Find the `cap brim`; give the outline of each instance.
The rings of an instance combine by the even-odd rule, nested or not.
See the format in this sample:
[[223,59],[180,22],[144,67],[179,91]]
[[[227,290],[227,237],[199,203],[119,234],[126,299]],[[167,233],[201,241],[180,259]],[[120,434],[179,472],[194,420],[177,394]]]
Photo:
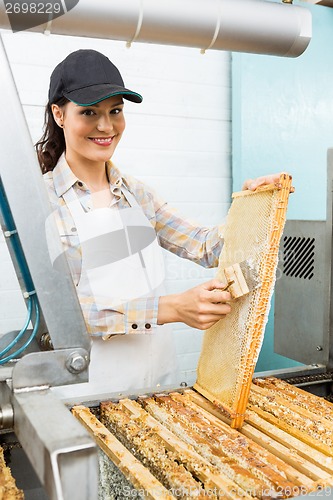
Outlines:
[[83,106],[87,106],[95,104],[110,97],[114,96],[119,95],[123,96],[123,98],[133,102],[140,103],[142,102],[143,98],[141,95],[128,89],[124,87],[117,86],[113,86],[109,84],[102,84],[98,85],[95,85],[69,92],[64,92],[63,96],[76,104]]

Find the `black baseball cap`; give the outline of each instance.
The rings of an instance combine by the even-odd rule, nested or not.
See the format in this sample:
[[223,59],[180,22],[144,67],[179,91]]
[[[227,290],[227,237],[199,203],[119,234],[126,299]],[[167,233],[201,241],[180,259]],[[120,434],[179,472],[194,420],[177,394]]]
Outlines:
[[104,55],[97,51],[89,49],[80,49],[70,54],[60,63],[55,68],[51,75],[49,91],[49,103],[53,104],[63,97],[79,105],[92,105],[114,95],[121,95],[126,99],[135,102],[140,103],[143,99],[141,95],[126,88],[120,73],[116,66]]

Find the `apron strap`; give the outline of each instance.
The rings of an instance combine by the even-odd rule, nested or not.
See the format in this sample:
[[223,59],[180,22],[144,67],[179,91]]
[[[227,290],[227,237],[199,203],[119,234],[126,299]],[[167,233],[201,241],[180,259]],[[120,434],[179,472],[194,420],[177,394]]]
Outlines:
[[73,187],[70,188],[70,189],[66,191],[63,195],[63,199],[64,199],[74,219],[79,216],[80,216],[85,213],[85,212],[79,198],[76,194]]

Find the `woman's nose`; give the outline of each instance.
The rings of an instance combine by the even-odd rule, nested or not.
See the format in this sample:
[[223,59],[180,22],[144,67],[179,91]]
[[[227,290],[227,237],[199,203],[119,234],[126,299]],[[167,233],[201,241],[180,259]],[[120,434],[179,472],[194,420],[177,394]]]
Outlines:
[[110,131],[113,129],[113,125],[112,120],[110,116],[101,116],[98,121],[97,126],[97,130],[105,132]]

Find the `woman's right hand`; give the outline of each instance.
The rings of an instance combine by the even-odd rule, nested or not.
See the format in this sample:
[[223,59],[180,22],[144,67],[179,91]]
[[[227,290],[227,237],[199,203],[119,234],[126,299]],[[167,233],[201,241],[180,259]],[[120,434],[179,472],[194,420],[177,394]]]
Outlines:
[[231,311],[231,307],[228,303],[231,299],[230,293],[226,291],[222,291],[225,285],[216,279],[214,279],[179,294],[169,295],[160,297],[157,322],[160,324],[176,322],[182,322],[191,327],[203,330],[208,329],[221,319],[222,319]]

